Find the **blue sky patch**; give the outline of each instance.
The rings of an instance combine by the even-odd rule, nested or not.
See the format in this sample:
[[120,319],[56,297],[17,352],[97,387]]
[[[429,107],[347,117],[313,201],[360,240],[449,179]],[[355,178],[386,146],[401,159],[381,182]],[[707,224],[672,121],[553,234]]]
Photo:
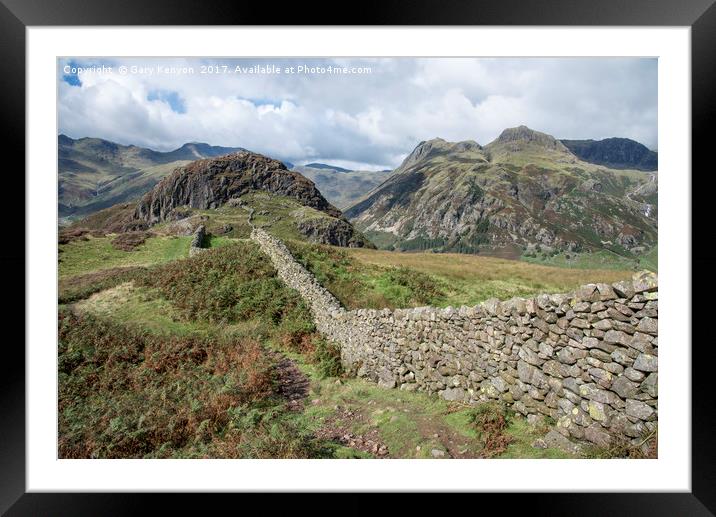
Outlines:
[[151,90],[147,96],[147,100],[152,101],[158,100],[167,103],[174,112],[179,113],[186,113],[186,107],[184,101],[176,91],[162,90]]

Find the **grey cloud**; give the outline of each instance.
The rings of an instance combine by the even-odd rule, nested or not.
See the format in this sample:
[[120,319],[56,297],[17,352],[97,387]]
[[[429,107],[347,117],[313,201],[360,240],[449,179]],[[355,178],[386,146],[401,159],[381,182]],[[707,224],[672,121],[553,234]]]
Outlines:
[[[58,63],[60,131],[74,137],[93,136],[166,150],[190,141],[205,141],[215,145],[240,146],[294,162],[323,160],[382,168],[395,166],[419,141],[439,136],[449,140],[475,139],[484,145],[496,137],[503,128],[524,124],[560,138],[601,138],[616,136],[633,138],[654,149],[657,145],[657,59],[618,58],[480,59],[457,58],[285,59],[116,59],[103,60],[115,67],[137,65],[153,67],[158,64],[198,68],[202,65],[252,66],[272,64],[283,68],[291,65],[369,67],[373,73],[361,75],[237,75],[233,74],[183,75],[83,75],[81,88],[63,80],[62,61]],[[167,102],[147,99],[151,91],[174,92],[184,102],[185,113],[176,113]],[[70,59],[73,64],[94,63],[98,60]]]

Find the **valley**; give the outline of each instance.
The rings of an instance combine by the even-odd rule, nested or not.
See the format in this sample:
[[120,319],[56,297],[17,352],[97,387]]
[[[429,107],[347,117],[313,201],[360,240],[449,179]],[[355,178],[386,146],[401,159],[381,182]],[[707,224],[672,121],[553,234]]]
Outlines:
[[[294,259],[348,311],[434,308],[449,311],[575,291],[585,284],[607,286],[631,281],[635,270],[657,270],[657,173],[585,162],[557,139],[522,126],[509,129],[490,145],[436,139],[420,143],[394,171],[353,171],[320,163],[297,166],[242,149],[193,144],[165,153],[93,139],[60,139],[59,287],[59,454],[61,458],[545,458],[648,457],[656,453],[651,420],[634,425],[642,444],[584,441],[576,445],[556,431],[557,406],[541,407],[546,391],[528,386],[511,366],[502,375],[528,394],[543,411],[513,409],[494,397],[477,405],[422,390],[387,389],[345,368],[340,347],[320,333],[310,303],[281,279],[278,269],[252,237],[256,227],[283,242]],[[572,364],[587,384],[608,359],[599,351]],[[650,311],[655,295],[649,285],[645,297],[623,311]],[[190,256],[191,240],[200,227],[205,234],[198,254]],[[558,340],[566,331],[553,323],[548,338]],[[533,364],[543,364],[534,352],[524,352]],[[551,355],[554,343],[538,352]],[[641,343],[648,354],[656,347]]]

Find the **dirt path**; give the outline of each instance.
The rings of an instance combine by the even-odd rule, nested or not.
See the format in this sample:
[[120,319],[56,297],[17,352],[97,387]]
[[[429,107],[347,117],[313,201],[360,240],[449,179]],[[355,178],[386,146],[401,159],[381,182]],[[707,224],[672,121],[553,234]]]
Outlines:
[[338,407],[334,415],[324,421],[324,425],[317,431],[316,437],[337,442],[347,447],[374,455],[377,458],[389,458],[389,451],[387,446],[381,439],[379,431],[375,426],[360,434],[356,434],[350,430],[356,425],[364,422],[365,418],[360,411],[344,407]]
[[291,411],[303,411],[304,405],[304,401],[308,395],[310,383],[309,379],[303,374],[292,360],[285,356],[277,354],[278,360],[276,364],[278,387],[278,393],[287,400],[287,405]]

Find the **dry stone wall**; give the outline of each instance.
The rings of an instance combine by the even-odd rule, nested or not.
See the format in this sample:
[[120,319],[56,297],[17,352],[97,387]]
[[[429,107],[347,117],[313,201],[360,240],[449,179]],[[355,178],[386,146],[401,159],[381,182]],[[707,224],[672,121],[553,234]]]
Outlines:
[[202,224],[197,227],[193,234],[189,250],[189,256],[191,257],[207,250],[203,246],[206,235],[206,227]]
[[259,229],[253,229],[252,236],[270,257],[282,280],[300,293],[309,304],[319,332],[340,345],[343,365],[350,371],[385,387],[436,393],[445,399],[474,403],[491,400],[503,401],[532,420],[550,416],[556,424],[556,429],[565,436],[607,445],[617,436],[630,438],[635,444],[656,428],[658,408],[658,289],[656,275],[646,272],[635,275],[633,280],[611,284],[588,284],[568,294],[543,294],[529,299],[489,300],[476,307],[442,308],[425,307],[390,310],[345,310],[334,296],[318,283],[311,273],[295,261],[282,242]]

